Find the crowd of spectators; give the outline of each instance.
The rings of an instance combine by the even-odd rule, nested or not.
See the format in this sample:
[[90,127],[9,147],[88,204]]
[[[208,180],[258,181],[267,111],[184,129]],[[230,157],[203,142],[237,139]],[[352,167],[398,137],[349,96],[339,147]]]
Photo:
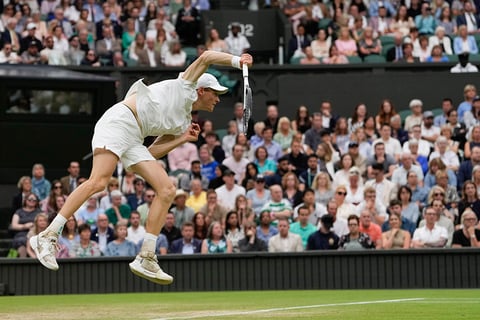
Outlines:
[[225,39],[220,39],[217,30],[211,29],[207,40],[203,39],[204,33],[201,29],[201,11],[211,9],[209,0],[157,1],[132,0],[124,1],[110,0],[106,1],[86,0],[44,0],[39,2],[35,1],[11,2],[4,5],[0,18],[0,64],[30,64],[104,66],[124,67],[129,66],[184,66],[196,55],[181,49],[186,47],[201,50],[207,49],[224,51],[239,55],[250,47],[248,40],[241,33],[239,23],[231,23],[229,34]]
[[[408,111],[401,117],[391,100],[383,100],[377,108],[358,103],[350,117],[336,116],[333,102],[323,100],[317,108],[299,106],[293,119],[279,115],[278,108],[274,101],[269,101],[264,121],[253,121],[253,130],[244,131],[240,103],[235,104],[226,136],[219,137],[211,121],[195,116],[202,130],[198,143],[188,143],[173,150],[161,161],[178,190],[157,243],[157,254],[223,253],[252,251],[295,252],[307,250],[361,250],[462,247],[480,247],[479,219],[480,215],[480,99],[474,86],[469,84],[464,87],[464,100],[456,107],[450,98],[442,99],[440,108],[425,109],[420,99],[411,99]],[[145,231],[144,226],[155,192],[139,177],[125,170],[119,162],[105,191],[90,198],[66,224],[60,242],[59,257],[114,256],[131,256],[138,252]],[[14,234],[13,248],[20,257],[33,256],[26,239],[43,230],[62,207],[68,195],[84,181],[78,161],[71,161],[66,177],[48,181],[42,164],[34,164],[31,176],[22,176],[18,183],[19,193],[13,196],[11,229]]]
[[[202,29],[201,10],[217,9],[207,0],[160,1],[148,0],[109,1],[99,2],[93,0],[45,0],[39,1],[10,2],[4,5],[0,18],[0,63],[15,64],[83,65],[96,67],[104,65],[120,67],[131,66],[184,66],[200,52],[207,49],[228,52],[238,55],[250,49],[255,50],[244,35],[240,24],[231,22],[229,30]],[[356,57],[371,62],[440,62],[461,61],[454,72],[478,71],[474,65],[468,63],[468,55],[478,55],[478,34],[480,30],[479,4],[473,1],[453,0],[418,1],[369,0],[337,1],[300,0],[264,1],[250,0],[247,7],[251,10],[274,8],[280,10],[292,24],[292,36],[287,46],[287,57],[301,64],[345,64]],[[222,39],[219,34],[228,31],[228,35]]]

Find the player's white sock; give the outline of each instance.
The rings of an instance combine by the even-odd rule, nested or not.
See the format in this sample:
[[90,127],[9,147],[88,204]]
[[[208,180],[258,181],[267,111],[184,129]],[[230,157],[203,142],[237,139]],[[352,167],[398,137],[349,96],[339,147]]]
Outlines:
[[66,218],[59,214],[57,214],[57,215],[45,231],[45,233],[49,231],[52,231],[55,232],[59,237],[62,233],[62,231],[67,220]]
[[154,252],[155,252],[156,247],[156,243],[158,236],[155,235],[150,233],[146,233],[144,238],[144,242],[143,242],[141,251]]

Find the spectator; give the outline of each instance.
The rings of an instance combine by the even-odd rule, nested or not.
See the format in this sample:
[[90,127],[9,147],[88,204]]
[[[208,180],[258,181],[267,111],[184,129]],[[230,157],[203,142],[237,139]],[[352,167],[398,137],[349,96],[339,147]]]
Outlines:
[[144,227],[139,223],[141,222],[140,215],[137,211],[132,211],[129,219],[130,225],[127,230],[128,235],[126,239],[132,242],[137,246],[144,237],[144,236],[146,232]]
[[283,191],[281,186],[277,185],[272,185],[270,188],[271,199],[263,205],[262,211],[266,209],[270,211],[272,219],[272,224],[277,226],[277,220],[281,218],[291,219],[292,215],[292,208],[291,204],[288,200],[283,197]]
[[[358,45],[360,56],[364,58],[365,57],[372,55],[380,55],[381,53],[382,47],[379,39],[375,37],[374,36],[373,30],[370,26],[364,29],[364,30],[362,39],[359,41]],[[382,33],[384,32],[376,30],[381,34]],[[388,27],[386,27],[385,31],[388,31]]]
[[334,192],[331,187],[331,183],[330,176],[325,172],[319,172],[315,177],[311,187],[315,192],[315,201],[321,204],[326,205],[333,196]]
[[[74,243],[78,243],[80,240],[77,221],[74,216],[71,216],[67,221],[58,242],[61,247],[64,248],[66,255],[70,251],[73,246]],[[47,223],[48,225],[48,220]]]
[[334,222],[334,218],[331,214],[327,214],[321,217],[321,224],[319,230],[318,230],[310,235],[307,241],[307,245],[306,250],[334,250],[338,249],[339,237],[335,233],[331,231]]
[[67,65],[67,61],[65,57],[65,52],[54,47],[54,40],[52,36],[47,36],[45,39],[45,47],[41,52],[40,50],[40,55],[42,63],[48,64],[51,65]]
[[395,188],[395,184],[385,178],[384,171],[384,166],[380,163],[376,163],[371,166],[371,176],[375,178],[368,180],[365,184],[365,188],[369,187],[373,187],[376,191],[376,196],[385,207],[388,206],[389,203]]
[[228,209],[218,203],[218,199],[217,194],[215,190],[208,190],[206,195],[207,203],[202,206],[199,211],[205,218],[208,224],[214,221],[217,221],[224,225],[226,216]]
[[381,199],[377,198],[376,190],[372,187],[366,187],[364,190],[364,197],[365,201],[361,202],[356,209],[357,215],[358,217],[361,212],[365,209],[369,211],[375,224],[382,225],[388,217],[386,210],[386,206],[382,203]]
[[266,242],[256,236],[257,230],[256,224],[252,221],[246,221],[244,228],[245,234],[244,238],[239,241],[239,246],[240,252],[255,252],[268,251],[268,247]]
[[180,229],[175,226],[175,216],[172,212],[168,212],[166,218],[165,223],[161,230],[161,234],[165,235],[167,239],[169,246],[175,240],[181,238],[181,233]]
[[408,132],[403,129],[401,125],[401,116],[398,114],[391,117],[390,122],[391,127],[392,131],[392,137],[398,140],[402,146],[409,138],[408,133]]
[[421,6],[421,14],[416,16],[415,19],[415,24],[419,31],[420,35],[433,35],[435,30],[436,24],[435,18],[432,14],[430,4],[426,2],[423,2]]
[[135,40],[137,33],[135,29],[135,20],[134,20],[130,18],[125,22],[125,28],[123,31],[121,39],[122,39],[122,49],[127,51]]
[[100,63],[99,58],[96,54],[94,50],[90,49],[86,52],[86,53],[80,64],[81,65],[95,67],[100,67],[101,65],[101,61]]
[[299,181],[295,173],[291,172],[287,172],[282,178],[281,186],[283,191],[283,197],[290,202],[292,208],[296,206],[301,203],[302,199],[302,195],[303,189],[300,189]]
[[454,49],[454,53],[458,55],[466,52],[470,54],[477,54],[478,52],[478,48],[474,37],[473,36],[468,34],[467,27],[466,25],[459,25],[457,35],[454,39],[453,45]]
[[466,1],[467,2],[463,2],[463,10],[462,14],[458,15],[456,18],[456,23],[459,27],[464,26],[466,26],[468,34],[472,34],[477,33],[480,25],[480,19],[476,13],[475,13],[477,9],[474,7],[472,2]]
[[436,224],[439,217],[438,212],[432,207],[428,207],[425,211],[425,226],[417,228],[413,236],[411,244],[412,248],[440,248],[445,247],[448,239],[448,235],[447,230],[443,227]]
[[457,54],[459,62],[449,70],[452,73],[461,73],[478,72],[478,68],[474,65],[469,62],[469,53],[467,52]]
[[[40,54],[38,50],[38,45],[36,41],[31,41],[29,45],[27,50],[22,53],[20,57],[21,57],[22,61],[21,61],[23,64],[36,65],[41,63],[41,58]],[[14,49],[13,45],[12,47],[12,51]]]
[[17,53],[12,51],[12,45],[9,43],[5,43],[1,51],[0,52],[0,64],[17,64],[22,62],[21,56],[20,58],[17,54]]
[[312,48],[310,46],[306,46],[308,47],[305,47],[303,51],[304,51],[305,57],[301,58],[299,63],[302,65],[316,65],[321,64],[320,60],[316,57],[313,54]]
[[[166,53],[164,57],[164,62],[165,66],[170,67],[182,67],[186,65],[187,60],[187,56],[184,50],[182,50],[182,46],[179,41],[174,40],[176,41],[171,41],[169,45],[169,49]],[[189,0],[183,0],[186,1],[191,1]]]
[[145,224],[150,207],[154,197],[155,197],[155,193],[153,189],[149,188],[148,187],[145,191],[144,198],[144,203],[138,206],[136,210],[140,213],[141,221],[141,225],[145,227]]
[[[215,172],[216,169],[218,165],[219,165],[217,161],[215,161],[211,155],[207,145],[203,145],[199,147],[199,152],[200,168],[201,166],[200,173],[201,177],[202,175],[202,180],[205,179],[209,182],[215,178],[216,177]],[[207,187],[208,189],[208,185],[207,183]]]
[[[327,58],[329,55],[329,49],[331,46],[331,41],[332,43],[331,37],[327,35],[327,30],[323,29],[319,29],[318,31],[317,38],[311,42],[310,46],[312,50],[313,56],[321,61],[323,59]],[[293,129],[297,130],[295,127]]]
[[222,176],[225,183],[224,185],[216,189],[215,190],[220,200],[219,203],[226,207],[229,211],[230,209],[234,208],[235,203],[235,199],[237,195],[241,194],[245,195],[246,193],[245,188],[235,184],[234,175],[233,171],[228,169],[224,171]]
[[196,238],[200,240],[204,240],[206,238],[208,229],[208,224],[206,223],[206,219],[203,213],[197,212],[199,213],[195,213],[194,217],[192,218],[192,222],[194,225],[194,238]]
[[[478,220],[480,216],[480,201],[475,184],[471,181],[467,180],[462,187],[461,200],[458,204],[458,212],[464,212],[469,207],[476,215]],[[459,224],[460,221],[456,221],[456,224]]]
[[212,28],[209,33],[209,36],[206,42],[206,49],[221,52],[229,52],[229,49],[226,41],[225,41],[220,38],[218,30],[214,28]]
[[54,41],[54,45],[53,48],[64,54],[68,51],[69,46],[68,41],[68,37],[65,33],[63,27],[59,24],[54,27],[53,28],[52,36]]
[[368,235],[375,246],[376,249],[382,249],[382,234],[381,227],[376,223],[372,221],[372,216],[369,210],[363,209],[360,214],[360,218],[359,231]]
[[208,229],[207,237],[203,240],[202,245],[201,252],[202,254],[221,253],[232,253],[232,244],[229,240],[225,238],[221,224],[218,222],[212,222]]
[[232,252],[240,252],[239,241],[245,237],[244,233],[240,225],[240,221],[238,213],[235,211],[231,211],[227,213],[225,221],[225,236],[227,240],[231,242],[232,248]]
[[185,171],[191,171],[191,164],[193,160],[198,160],[198,152],[196,146],[192,143],[186,143],[179,146],[168,153],[168,163],[170,170],[170,174],[172,174],[176,171],[180,172]]
[[131,241],[127,240],[128,231],[127,230],[127,221],[120,221],[115,227],[115,240],[111,241],[107,246],[106,253],[105,251],[105,256],[135,256],[137,251],[135,244]]
[[78,224],[83,224],[85,223],[91,226],[92,230],[97,226],[97,222],[99,215],[104,213],[104,210],[99,208],[97,204],[97,196],[91,196],[87,201],[86,205],[77,211],[75,215],[78,221]]
[[[298,220],[290,225],[290,232],[296,234],[300,236],[302,240],[303,248],[306,249],[307,245],[307,241],[310,235],[316,231],[317,229],[315,224],[310,223],[310,216],[314,214],[310,212],[310,207],[303,205],[298,208],[297,212],[298,214]],[[313,192],[311,192],[311,193],[313,197]],[[313,219],[316,221],[319,219]]]
[[[421,100],[417,99],[412,99],[409,104],[410,110],[411,110],[411,114],[406,117],[404,129],[410,132],[412,128],[416,125],[421,125],[424,118],[422,114],[422,111],[423,103]],[[420,137],[416,137],[414,138],[418,138]]]
[[[31,22],[27,24],[26,28],[27,32],[27,35],[21,38],[20,43],[20,49],[18,52],[20,55],[25,51],[27,50],[31,42],[34,40],[39,52],[43,49],[43,47],[40,40],[36,37],[36,33],[37,27],[35,23]],[[12,47],[11,45],[10,43],[10,47]]]
[[396,62],[403,58],[403,47],[402,47],[404,35],[399,31],[394,34],[394,46],[387,50],[386,56],[386,60],[389,62]]
[[72,65],[79,66],[81,62],[85,55],[85,52],[81,49],[78,35],[74,35],[69,38],[69,47],[68,52],[65,53],[65,57],[68,65]]
[[430,37],[429,40],[429,44],[432,48],[432,54],[433,52],[433,47],[438,46],[439,50],[438,52],[447,60],[444,62],[448,62],[448,58],[442,55],[444,54],[448,55],[452,55],[453,54],[451,41],[450,37],[446,35],[445,29],[444,27],[440,25],[436,27],[435,31],[435,35]]
[[476,214],[470,209],[468,208],[461,214],[461,222],[462,228],[457,230],[453,233],[452,248],[471,247],[480,247],[480,230],[475,228],[478,222]]
[[[349,183],[350,170],[353,166],[353,160],[350,154],[346,153],[341,156],[340,160],[338,164],[337,163],[338,169],[333,177],[334,185],[334,186],[343,185],[347,186]],[[360,181],[360,184],[363,185],[363,181]],[[357,167],[356,170],[359,172]]]
[[336,40],[335,41],[335,45],[340,55],[351,56],[357,56],[358,54],[358,50],[357,45],[355,41],[351,36],[348,27],[341,27],[339,33],[338,39]]
[[278,220],[278,227],[279,233],[276,235],[271,237],[268,243],[268,252],[302,252],[303,250],[302,240],[300,236],[289,231],[290,226],[287,218],[280,217]]
[[387,99],[384,99],[380,105],[380,109],[378,113],[375,117],[376,129],[380,130],[384,124],[389,124],[392,117],[397,114],[397,113],[391,101]]
[[111,62],[113,56],[113,52],[122,50],[121,44],[121,40],[117,39],[115,35],[111,26],[104,26],[102,31],[103,39],[98,40],[96,43],[96,52],[99,57],[107,61]]
[[312,123],[311,128],[306,131],[304,135],[304,143],[312,150],[317,150],[317,146],[321,143],[321,132],[323,131],[322,118],[322,114],[318,112],[319,113],[315,112],[312,116]]
[[419,219],[420,215],[419,206],[416,202],[412,201],[412,190],[408,186],[404,185],[399,187],[397,194],[397,199],[401,204],[401,216],[409,220],[412,224],[416,225]]
[[191,182],[194,180],[199,180],[200,184],[200,189],[207,190],[209,182],[209,180],[206,176],[202,175],[201,161],[196,159],[191,162],[190,169],[190,173],[181,174],[179,177],[179,187],[187,192],[191,191]]
[[403,57],[397,60],[396,62],[403,63],[419,63],[420,61],[421,60],[417,57],[413,55],[414,45],[410,42],[405,43],[405,41],[402,46],[403,50]]
[[402,230],[402,222],[401,217],[397,212],[392,212],[389,217],[390,230],[386,231],[382,233],[382,249],[406,249],[410,248],[411,240],[411,236],[409,232],[405,230]]
[[350,215],[348,218],[348,225],[350,232],[346,235],[342,236],[339,241],[339,248],[346,250],[355,250],[374,249],[375,245],[370,238],[367,233],[361,233],[359,230],[360,221],[358,216],[354,215]]
[[130,207],[132,210],[136,210],[138,206],[144,203],[145,183],[143,179],[141,178],[135,177],[132,184],[133,184],[134,192],[128,195],[127,198],[127,203]]
[[[116,177],[111,177],[107,186],[107,188],[106,192],[103,192],[99,195],[100,199],[100,207],[104,210],[106,210],[110,208],[112,204],[111,197],[111,193],[116,190],[116,191],[120,191],[119,188],[119,181]],[[122,199],[121,203],[126,205],[127,201],[126,198],[125,198],[122,193]]]
[[417,174],[415,172],[411,171],[407,173],[407,184],[406,184],[412,191],[412,201],[416,202],[418,204],[419,208],[423,208],[427,204],[428,188],[425,187],[421,187],[419,183]]
[[207,202],[206,192],[202,190],[202,184],[200,180],[196,178],[190,182],[190,194],[186,202],[186,205],[191,208],[196,212],[200,210]]
[[224,39],[228,47],[228,50],[231,54],[240,56],[243,53],[247,52],[250,48],[250,44],[246,37],[241,33],[241,26],[238,22],[234,22],[230,24],[230,31],[228,36]]
[[[416,222],[412,222],[408,219],[406,217],[402,216],[402,206],[400,201],[396,200],[392,200],[390,203],[389,210],[390,214],[394,214],[400,217],[401,224],[399,227],[403,230],[409,232],[411,236],[412,236],[415,231],[416,226]],[[385,221],[382,225],[382,232],[385,232],[391,229],[392,227],[389,220]]]
[[347,196],[345,201],[354,205],[354,206],[358,206],[362,202],[364,201],[364,194],[363,196],[364,190],[363,183],[361,180],[360,170],[356,167],[351,167],[349,170],[348,182],[346,186],[347,186]]
[[186,221],[191,221],[192,217],[194,216],[195,210],[189,206],[188,206],[186,201],[188,196],[186,192],[181,189],[177,189],[175,197],[173,202],[174,206],[170,211],[174,214],[175,218],[175,227],[180,228],[182,224]]
[[169,251],[170,253],[181,254],[193,254],[201,252],[202,245],[202,241],[198,239],[194,238],[194,224],[189,221],[185,221],[181,227],[181,231],[182,237],[178,239],[174,240],[170,246]]
[[398,139],[393,138],[391,134],[392,130],[391,126],[387,124],[382,124],[381,127],[380,134],[380,138],[373,142],[373,149],[375,149],[376,144],[379,142],[383,142],[386,154],[391,155],[397,162],[402,152],[402,148],[400,143]]
[[475,146],[472,148],[472,152],[471,159],[469,160],[465,160],[462,162],[458,171],[457,178],[457,190],[461,190],[463,183],[467,180],[471,180],[473,168],[477,165],[480,165],[480,146]]
[[34,228],[34,222],[37,215],[41,212],[39,206],[39,199],[35,194],[31,193],[26,195],[22,203],[22,207],[15,211],[12,217],[10,228],[14,233],[12,245],[14,249],[18,252],[18,256],[22,258],[27,257],[27,235],[30,229]]
[[249,205],[247,199],[245,195],[238,195],[235,200],[235,206],[233,210],[237,212],[239,221],[242,229],[244,225],[247,221],[254,221],[255,217],[253,210]]
[[51,190],[51,184],[45,177],[45,170],[43,165],[39,163],[37,163],[33,165],[32,172],[32,177],[31,181],[32,185],[32,192],[36,194],[39,198],[40,201],[44,200],[48,195],[50,190]]
[[227,127],[227,131],[225,135],[222,139],[222,144],[221,144],[226,156],[231,156],[231,151],[234,145],[238,135],[238,129],[237,122],[232,120],[231,119],[228,123]]
[[257,175],[255,179],[254,188],[246,193],[246,195],[249,204],[252,208],[256,216],[259,217],[262,208],[265,203],[270,200],[270,190],[265,189],[265,177],[262,175]]
[[26,176],[22,176],[17,183],[17,187],[19,191],[12,199],[12,211],[14,212],[19,209],[23,207],[26,197],[33,192],[32,187],[32,181],[31,177]]
[[[465,112],[463,117],[465,126],[469,128],[472,128],[471,138],[473,139],[473,130],[476,129],[471,127],[478,126],[480,123],[480,97],[476,95],[472,101],[472,103],[471,110]],[[475,138],[477,144],[478,142],[478,133],[477,131],[477,135]],[[466,147],[469,144],[467,143]]]
[[[456,210],[459,199],[459,197],[457,192],[456,185],[448,185],[448,173],[444,170],[438,170],[435,175],[437,186],[442,188],[444,191],[443,195],[447,208]],[[480,172],[480,167],[475,171]]]
[[424,177],[422,168],[419,166],[414,164],[412,156],[410,153],[402,153],[400,157],[400,163],[399,161],[400,166],[396,168],[393,173],[391,181],[397,185],[397,187],[407,184],[407,176],[408,172],[412,171],[416,173],[418,178],[420,179],[420,185],[424,185],[423,184]]
[[[79,232],[79,241],[74,243],[71,248],[69,252],[69,257],[75,258],[76,257],[80,258],[89,257],[98,257],[102,255],[102,252],[98,243],[90,238],[95,234],[91,230],[89,225],[85,224],[81,224],[78,228]],[[112,231],[112,241],[113,239],[113,229]]]
[[[93,229],[89,235],[90,239],[97,243],[99,248],[102,253],[104,253],[109,242],[113,241],[114,237],[114,229],[109,226],[108,218],[106,214],[99,214],[97,220],[97,227]],[[86,233],[84,236],[85,238],[83,242],[80,242],[84,244],[88,244],[85,239],[86,239]],[[87,224],[83,224],[83,226],[87,226],[90,230],[90,226]],[[81,235],[81,230],[79,225],[79,232]]]
[[223,160],[222,164],[228,167],[234,174],[236,181],[240,182],[245,172],[247,164],[249,163],[249,160],[243,157],[243,146],[239,145],[240,144],[235,144],[232,149],[232,155],[228,157]]
[[437,151],[431,152],[430,159],[440,158],[447,168],[451,170],[456,172],[460,165],[458,155],[453,151],[447,150],[448,142],[447,138],[443,136],[439,136],[437,139],[435,144]]
[[[300,171],[299,178],[300,183],[304,185],[307,188],[311,188],[317,174],[321,172],[318,166],[318,158],[316,154],[312,154],[307,157],[304,153],[300,153],[301,143],[296,141],[292,141],[292,153],[290,153],[290,163],[296,163],[297,165],[293,165],[294,172]],[[306,171],[303,167],[305,161],[307,165]],[[295,153],[298,155],[295,157]]]
[[4,43],[11,43],[12,47],[13,52],[19,52],[20,50],[21,43],[20,42],[21,37],[19,33],[15,31],[17,26],[18,20],[14,17],[12,16],[7,19],[5,26],[5,30],[1,35],[1,39],[2,39]]
[[[200,36],[200,29],[201,17],[197,8],[191,6],[191,0],[183,0],[183,7],[178,11],[176,23],[175,28],[179,36],[182,45],[187,46],[195,47],[199,44]],[[237,53],[234,53],[231,51],[232,55]]]
[[[138,65],[141,66],[157,67],[162,65],[162,53],[155,45],[155,39],[151,36],[147,36],[146,41],[146,45],[143,50],[140,50],[138,54]],[[185,63],[185,59],[182,65]]]

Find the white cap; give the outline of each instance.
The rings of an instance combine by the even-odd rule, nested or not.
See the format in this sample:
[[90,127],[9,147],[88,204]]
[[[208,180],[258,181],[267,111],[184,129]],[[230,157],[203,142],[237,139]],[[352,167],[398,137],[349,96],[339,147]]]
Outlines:
[[197,81],[196,89],[197,88],[209,88],[219,93],[220,94],[224,94],[229,90],[227,87],[221,86],[217,80],[213,75],[206,73],[205,72],[202,76],[201,75]]
[[36,28],[36,24],[32,22],[31,22],[27,24],[26,29],[27,30],[31,30]]

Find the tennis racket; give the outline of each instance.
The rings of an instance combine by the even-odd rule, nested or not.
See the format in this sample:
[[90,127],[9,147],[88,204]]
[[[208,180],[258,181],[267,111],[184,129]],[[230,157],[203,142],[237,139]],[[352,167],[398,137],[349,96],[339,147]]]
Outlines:
[[249,85],[248,74],[248,66],[245,64],[243,64],[243,70],[242,68],[243,73],[244,85],[244,98],[243,119],[244,132],[245,136],[247,134],[248,126],[249,121],[252,113],[253,102],[252,95],[252,91]]

